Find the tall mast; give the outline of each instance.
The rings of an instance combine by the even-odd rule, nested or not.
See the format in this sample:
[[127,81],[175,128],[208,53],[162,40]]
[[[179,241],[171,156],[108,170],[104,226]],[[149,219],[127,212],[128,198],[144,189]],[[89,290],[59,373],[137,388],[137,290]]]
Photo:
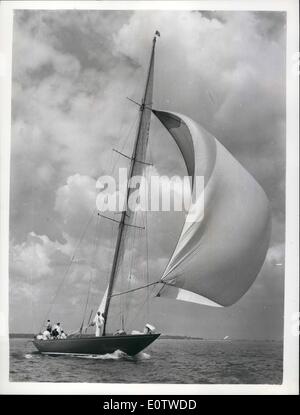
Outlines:
[[[160,33],[156,31],[153,41],[151,54],[144,94],[140,108],[139,122],[131,159],[128,177],[128,183],[131,178],[139,173],[141,168],[141,164],[145,161],[146,150],[148,141],[152,104],[153,86],[154,64],[154,57],[156,40],[156,36]],[[105,336],[109,310],[112,293],[120,262],[122,249],[121,248],[124,243],[125,235],[124,230],[131,217],[131,213],[128,209],[128,202],[132,189],[128,188],[127,191],[127,198],[126,209],[122,213],[119,225],[113,261],[108,287],[107,297],[104,312],[105,319],[102,336]]]

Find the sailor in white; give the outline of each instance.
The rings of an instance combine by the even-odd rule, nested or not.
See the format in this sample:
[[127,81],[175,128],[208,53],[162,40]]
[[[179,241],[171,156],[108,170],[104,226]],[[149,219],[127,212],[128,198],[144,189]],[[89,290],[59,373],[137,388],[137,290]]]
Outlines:
[[50,338],[50,332],[47,330],[46,329],[43,333],[42,338],[43,336],[43,340],[49,340]]
[[67,337],[64,331],[65,330],[61,330],[61,335],[58,337],[61,339],[66,339]]
[[147,323],[144,328],[144,334],[153,334],[151,333],[155,332],[155,327],[152,325],[148,323]]
[[101,330],[104,324],[104,317],[102,312],[101,314],[99,310],[95,316],[94,323],[96,327],[95,337],[100,337],[101,333]]
[[47,323],[46,330],[50,332],[51,334],[52,328],[51,321],[49,320],[47,320]]

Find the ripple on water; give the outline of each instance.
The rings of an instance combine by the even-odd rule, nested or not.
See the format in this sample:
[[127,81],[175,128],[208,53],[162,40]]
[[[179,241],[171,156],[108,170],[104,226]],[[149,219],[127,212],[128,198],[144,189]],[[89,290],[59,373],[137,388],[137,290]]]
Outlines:
[[194,340],[188,341],[163,339],[156,342],[135,357],[131,357],[119,351],[102,356],[96,355],[82,356],[54,356],[42,355],[32,349],[24,339],[11,339],[10,346],[10,379],[14,381],[49,382],[94,382],[117,383],[185,383],[189,384],[248,383],[274,384],[282,382],[282,342],[220,342]]

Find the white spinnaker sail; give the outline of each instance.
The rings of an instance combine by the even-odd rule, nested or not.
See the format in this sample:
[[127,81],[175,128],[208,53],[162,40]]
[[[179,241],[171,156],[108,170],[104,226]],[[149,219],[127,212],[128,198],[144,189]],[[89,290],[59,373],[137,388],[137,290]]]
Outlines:
[[[175,140],[183,156],[188,172],[192,180],[192,202],[177,245],[161,279],[168,284],[160,290],[159,295],[197,303],[218,306],[230,306],[245,294],[256,278],[263,264],[269,244],[271,224],[269,202],[263,190],[255,180],[217,139],[196,123],[186,116],[169,112],[153,111]],[[204,189],[198,199],[194,198],[197,192],[195,176],[204,176]],[[204,195],[204,204],[200,202]]]

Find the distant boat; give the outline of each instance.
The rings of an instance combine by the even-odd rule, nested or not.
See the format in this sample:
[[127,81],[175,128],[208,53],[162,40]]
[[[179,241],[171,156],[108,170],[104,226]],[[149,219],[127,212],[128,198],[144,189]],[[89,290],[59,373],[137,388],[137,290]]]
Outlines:
[[[218,140],[189,117],[175,112],[153,110],[152,105],[155,48],[158,31],[154,37],[143,99],[139,107],[139,119],[131,157],[126,156],[130,161],[129,178],[143,174],[145,167],[151,115],[153,113],[167,130],[179,148],[190,177],[192,202],[174,251],[161,277],[141,286],[119,292],[115,292],[115,284],[123,258],[124,247],[128,244],[126,228],[135,226],[134,215],[128,208],[120,214],[112,264],[108,285],[98,310],[105,316],[103,332],[100,337],[82,334],[82,326],[77,336],[70,336],[66,339],[34,340],[34,344],[41,353],[58,354],[105,354],[120,350],[130,355],[135,355],[144,349],[159,337],[161,333],[112,335],[107,333],[107,322],[116,317],[109,315],[112,297],[127,295],[131,292],[147,289],[150,285],[154,290],[153,296],[171,298],[211,306],[223,307],[232,305],[245,294],[256,278],[263,264],[269,244],[270,228],[270,213],[268,200],[261,187]],[[197,176],[204,176],[204,188],[199,192]],[[133,189],[127,188],[127,201]]]
[[229,336],[226,336],[222,339],[224,340],[228,340],[229,338]]

